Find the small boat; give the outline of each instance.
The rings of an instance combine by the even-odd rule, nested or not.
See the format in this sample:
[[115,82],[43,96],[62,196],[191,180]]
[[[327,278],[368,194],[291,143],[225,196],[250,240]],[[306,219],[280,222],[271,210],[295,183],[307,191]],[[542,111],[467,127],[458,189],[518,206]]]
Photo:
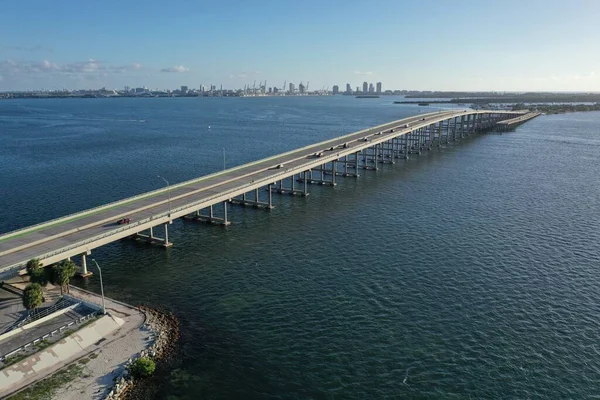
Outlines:
[[429,106],[429,103],[418,103],[418,106]]

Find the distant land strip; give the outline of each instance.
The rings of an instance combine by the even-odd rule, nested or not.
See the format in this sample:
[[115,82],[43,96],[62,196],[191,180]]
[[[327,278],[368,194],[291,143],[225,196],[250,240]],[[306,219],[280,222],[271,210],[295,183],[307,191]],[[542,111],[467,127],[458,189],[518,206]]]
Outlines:
[[551,96],[542,98],[538,97],[525,97],[521,96],[517,97],[496,97],[474,98],[454,98],[445,100],[419,101],[413,100],[395,101],[396,104],[416,104],[425,102],[431,104],[477,104],[500,103],[578,103],[595,103],[600,102],[600,95],[596,96],[575,96],[553,97]]
[[[505,94],[493,93],[493,95],[488,93],[451,93],[439,92],[435,94],[430,93],[418,95],[408,95],[404,97],[407,99],[423,99],[430,98],[435,99],[446,98],[449,100],[439,100],[431,101],[431,103],[475,103],[479,104],[486,103],[541,103],[564,102],[592,102],[590,103],[600,102],[600,93],[539,93]],[[423,102],[421,101],[412,101],[408,104]]]
[[[522,102],[515,102],[513,105],[508,107],[513,110],[520,110],[527,109],[547,114],[560,114],[564,113],[577,112],[600,111],[600,103],[590,104],[551,104],[547,103],[535,104],[525,104]],[[455,103],[452,101],[435,101],[427,102],[419,101],[421,102],[411,101],[395,101],[394,104],[415,104],[424,105],[424,104]],[[493,102],[497,104],[501,102]]]

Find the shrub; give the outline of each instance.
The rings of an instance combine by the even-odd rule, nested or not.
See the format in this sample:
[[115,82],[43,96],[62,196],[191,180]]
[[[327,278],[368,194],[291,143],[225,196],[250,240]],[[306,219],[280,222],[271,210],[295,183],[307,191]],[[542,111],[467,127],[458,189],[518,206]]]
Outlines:
[[130,372],[134,378],[141,378],[151,376],[154,372],[156,367],[154,361],[146,357],[141,357],[133,362],[129,367]]
[[42,304],[43,300],[43,293],[41,285],[37,283],[30,283],[25,289],[23,293],[23,304],[27,310],[34,310]]

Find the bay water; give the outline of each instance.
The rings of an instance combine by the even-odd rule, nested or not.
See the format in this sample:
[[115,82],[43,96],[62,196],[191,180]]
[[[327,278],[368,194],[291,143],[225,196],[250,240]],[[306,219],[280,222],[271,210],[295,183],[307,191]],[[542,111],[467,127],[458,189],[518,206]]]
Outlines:
[[[182,335],[177,363],[155,377],[156,399],[210,399],[595,398],[600,391],[600,112],[541,116],[510,132],[485,134],[371,171],[362,171],[360,178],[340,178],[336,188],[313,186],[309,197],[274,196],[276,208],[270,212],[232,206],[229,228],[175,222],[168,233],[175,246],[166,250],[123,241],[99,248],[93,254],[102,266],[106,295],[132,304],[142,303],[175,313],[181,323]],[[411,115],[431,111],[430,107],[393,104],[394,98],[364,99],[334,97],[1,100],[0,114],[0,232],[5,232],[165,186],[158,174],[175,183],[358,130]],[[97,275],[75,284],[99,292]]]

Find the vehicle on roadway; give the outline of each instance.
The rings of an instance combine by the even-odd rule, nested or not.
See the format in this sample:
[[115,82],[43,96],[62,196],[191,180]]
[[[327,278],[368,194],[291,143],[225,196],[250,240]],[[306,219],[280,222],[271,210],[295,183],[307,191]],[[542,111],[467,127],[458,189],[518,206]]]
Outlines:
[[131,223],[131,219],[129,218],[123,218],[119,219],[116,223],[119,225],[127,224]]
[[284,164],[279,164],[274,168],[279,169],[280,169],[284,167]]
[[407,128],[411,125],[407,124],[406,124],[405,123],[404,128]]
[[317,157],[322,157],[323,155],[323,153],[321,152],[316,152],[311,155],[313,157],[319,158]]

